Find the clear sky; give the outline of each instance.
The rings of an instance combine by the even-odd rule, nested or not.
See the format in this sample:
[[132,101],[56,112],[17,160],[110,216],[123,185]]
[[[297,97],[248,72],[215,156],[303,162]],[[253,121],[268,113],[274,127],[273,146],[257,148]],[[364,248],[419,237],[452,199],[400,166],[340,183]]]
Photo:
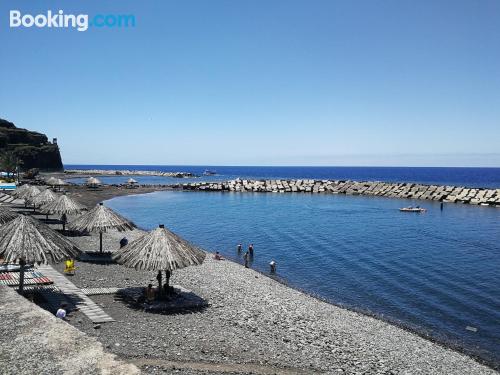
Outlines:
[[[0,116],[21,126],[58,138],[65,163],[97,164],[304,165],[373,165],[500,166],[500,1],[496,0],[223,0],[133,0],[68,0],[64,1],[2,0],[0,4]],[[62,9],[65,13],[112,14],[133,14],[137,20],[135,28],[92,28],[85,32],[65,29],[9,28],[9,10],[35,14]]]

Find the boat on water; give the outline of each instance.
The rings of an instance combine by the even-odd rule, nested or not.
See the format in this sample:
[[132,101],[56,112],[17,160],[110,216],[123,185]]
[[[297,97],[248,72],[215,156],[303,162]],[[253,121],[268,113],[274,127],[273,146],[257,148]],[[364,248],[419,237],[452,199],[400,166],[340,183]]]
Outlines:
[[411,212],[420,213],[428,211],[424,208],[418,207],[419,206],[415,207],[409,206],[411,207],[408,207],[400,208],[399,211],[404,212]]
[[206,169],[203,173],[203,175],[207,176],[211,175],[215,175],[218,173],[214,170],[212,170]]

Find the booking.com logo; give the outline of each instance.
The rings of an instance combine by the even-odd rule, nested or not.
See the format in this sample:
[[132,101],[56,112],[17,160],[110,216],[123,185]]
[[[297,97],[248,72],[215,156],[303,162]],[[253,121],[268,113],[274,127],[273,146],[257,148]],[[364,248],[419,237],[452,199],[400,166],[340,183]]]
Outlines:
[[89,27],[102,28],[112,28],[135,27],[136,20],[134,15],[100,14],[91,17],[87,14],[64,14],[63,9],[56,12],[49,10],[44,14],[39,14],[35,15],[29,14],[23,14],[18,10],[10,10],[10,27],[13,28],[23,27],[28,28],[34,27],[39,28],[73,28],[80,32],[87,31]]

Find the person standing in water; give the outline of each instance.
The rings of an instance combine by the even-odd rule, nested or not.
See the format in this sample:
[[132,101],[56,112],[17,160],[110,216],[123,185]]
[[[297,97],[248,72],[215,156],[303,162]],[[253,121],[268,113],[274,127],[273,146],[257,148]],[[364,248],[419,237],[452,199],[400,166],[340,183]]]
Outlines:
[[240,253],[241,253],[242,249],[242,244],[240,244],[242,243],[238,244],[237,248],[237,252]]
[[276,262],[273,260],[271,260],[270,264],[269,262],[270,267],[270,271],[271,273],[275,273],[276,271]]
[[254,249],[253,244],[250,244],[248,250],[248,252],[252,257],[254,253]]
[[243,259],[244,257],[244,262],[245,268],[249,268],[249,253],[248,251],[244,254]]

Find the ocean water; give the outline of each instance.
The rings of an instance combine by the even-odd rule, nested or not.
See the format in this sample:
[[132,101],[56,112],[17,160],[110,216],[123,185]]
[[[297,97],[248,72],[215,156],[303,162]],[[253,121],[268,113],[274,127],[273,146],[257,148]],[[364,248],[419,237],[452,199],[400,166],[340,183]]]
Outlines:
[[[141,176],[135,178],[139,183],[150,184],[166,184],[196,181],[213,181],[239,178],[258,179],[292,179],[296,178],[311,179],[330,179],[368,181],[407,182],[476,187],[500,188],[500,168],[445,168],[409,167],[291,167],[211,166],[168,166],[134,165],[65,165],[65,169],[102,169],[167,171],[174,172],[179,171],[190,172],[197,175],[201,175],[205,169],[215,170],[219,173],[215,176],[203,176],[197,179],[181,179],[165,177]],[[124,183],[130,177],[118,176],[101,178],[104,183]],[[83,183],[85,179],[71,179],[76,183]]]
[[[293,286],[337,304],[373,314],[479,356],[498,366],[500,362],[500,208],[449,204],[441,211],[438,203],[373,197],[334,195],[238,193],[222,192],[180,192],[172,191],[116,198],[106,202],[108,206],[127,216],[144,229],[152,229],[161,223],[195,244],[211,251],[219,251],[228,258],[242,262],[242,255],[236,252],[237,243],[242,243],[245,249],[252,242],[256,250],[251,267],[268,274],[270,260],[277,261],[277,277]],[[429,210],[424,214],[401,213],[397,208],[417,203]],[[466,328],[475,327],[477,333]]]

